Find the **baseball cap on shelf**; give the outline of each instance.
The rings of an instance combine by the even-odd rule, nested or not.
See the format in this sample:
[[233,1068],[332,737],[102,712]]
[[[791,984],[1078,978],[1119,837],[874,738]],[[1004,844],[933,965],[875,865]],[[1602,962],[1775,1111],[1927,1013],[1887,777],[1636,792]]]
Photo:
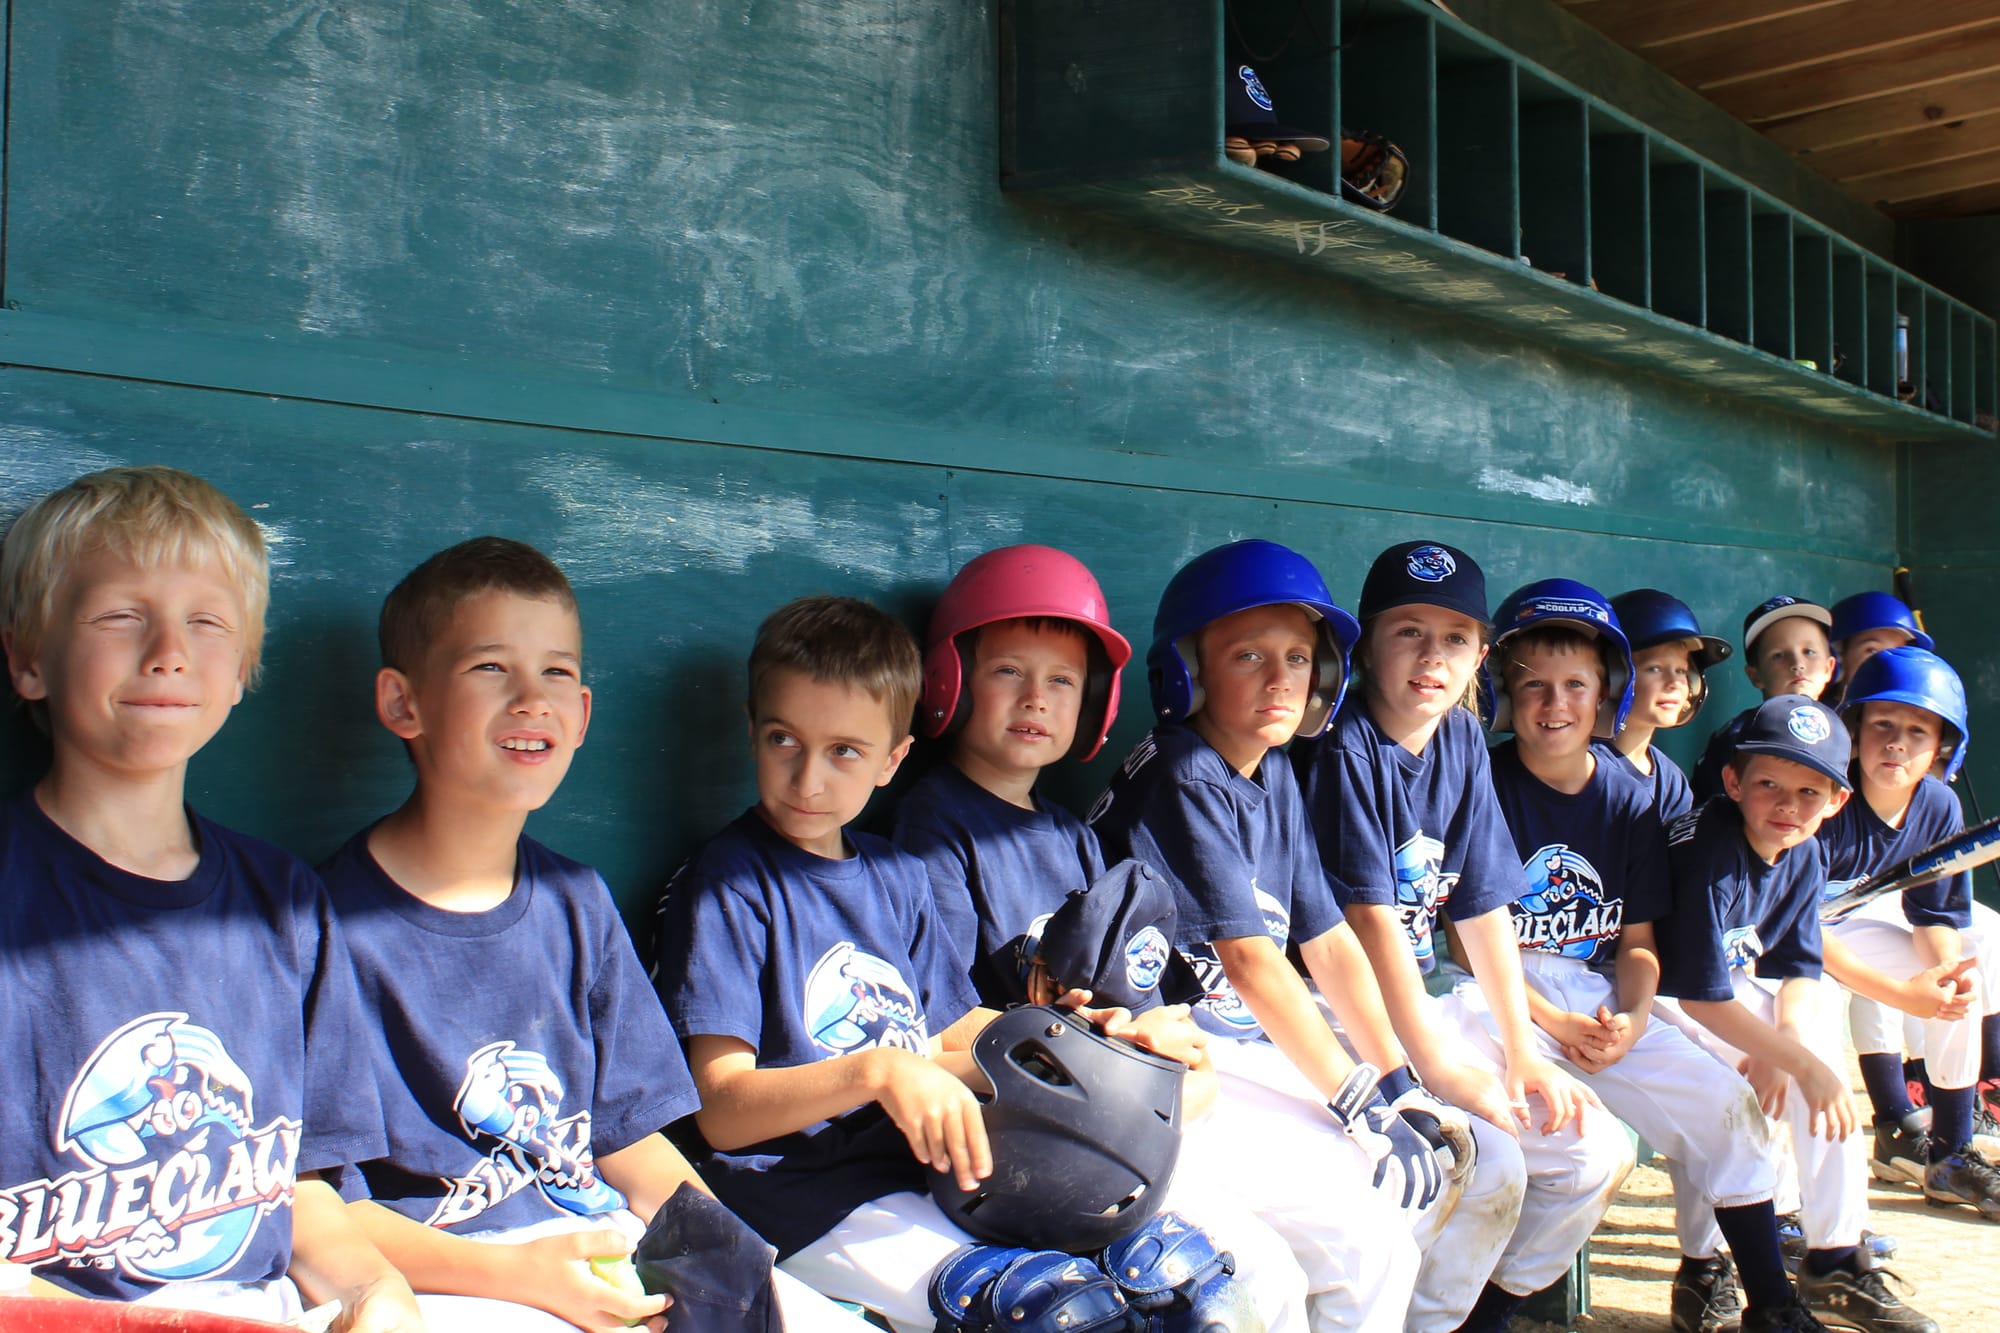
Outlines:
[[1280,122],[1271,97],[1251,65],[1231,60],[1225,68],[1225,134],[1255,141],[1292,142],[1305,151],[1325,151],[1331,146],[1327,135],[1285,125]]
[[1831,612],[1816,603],[1787,595],[1779,595],[1766,600],[1746,615],[1743,628],[1744,651],[1748,656],[1757,637],[1773,624],[1785,618],[1801,617],[1813,620],[1830,630],[1832,623]]
[[1491,627],[1482,571],[1471,557],[1454,547],[1427,541],[1412,541],[1391,547],[1376,558],[1364,581],[1358,613],[1363,622],[1392,607],[1414,604],[1427,604],[1446,608]]
[[1037,952],[1059,992],[1074,988],[1090,989],[1093,1007],[1121,1006],[1137,1013],[1163,1003],[1193,1003],[1206,993],[1188,961],[1171,944],[1177,915],[1171,888],[1153,868],[1129,858],[1111,867],[1086,889],[1071,892],[1044,925]]
[[1736,740],[1735,755],[1770,755],[1809,767],[1844,789],[1850,786],[1848,775],[1851,747],[1848,730],[1831,707],[1801,695],[1790,694],[1772,697],[1757,707]]

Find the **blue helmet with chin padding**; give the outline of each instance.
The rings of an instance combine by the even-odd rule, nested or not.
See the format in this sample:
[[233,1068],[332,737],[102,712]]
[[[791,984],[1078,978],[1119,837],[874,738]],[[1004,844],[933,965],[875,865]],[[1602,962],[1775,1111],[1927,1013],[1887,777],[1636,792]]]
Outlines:
[[1248,539],[1217,547],[1189,561],[1171,578],[1160,600],[1147,659],[1149,685],[1156,718],[1181,722],[1200,710],[1204,701],[1193,637],[1208,624],[1241,611],[1269,605],[1298,605],[1313,620],[1318,641],[1312,694],[1303,709],[1297,736],[1308,740],[1322,733],[1340,705],[1348,682],[1348,654],[1360,631],[1354,617],[1334,604],[1323,578],[1308,559],[1287,547],[1262,539]]
[[1698,714],[1708,695],[1703,673],[1731,657],[1732,644],[1717,636],[1704,633],[1689,606],[1671,595],[1657,589],[1639,588],[1616,595],[1609,600],[1634,654],[1669,642],[1691,641],[1698,645],[1690,651],[1691,674],[1689,700],[1680,719],[1682,726]]
[[1939,756],[1944,781],[1953,781],[1961,769],[1969,747],[1968,708],[1962,681],[1953,668],[1935,653],[1917,646],[1900,646],[1874,654],[1857,668],[1841,704],[1841,713],[1851,729],[1859,728],[1862,706],[1870,701],[1895,702],[1920,708],[1935,714],[1951,732],[1949,753]]
[[[1554,578],[1535,581],[1516,590],[1501,603],[1494,620],[1494,651],[1489,657],[1488,672],[1496,660],[1505,664],[1507,641],[1525,631],[1539,627],[1567,626],[1606,644],[1606,692],[1593,727],[1594,734],[1611,737],[1624,728],[1634,695],[1630,645],[1610,602],[1590,586],[1571,579]],[[1511,730],[1511,707],[1503,678],[1495,681],[1492,731]]]
[[1838,652],[1840,644],[1858,634],[1884,628],[1899,630],[1909,636],[1911,645],[1927,651],[1934,651],[1934,641],[1919,626],[1911,609],[1897,597],[1880,591],[1865,591],[1842,599],[1831,608],[1832,623],[1829,630],[1829,640]]

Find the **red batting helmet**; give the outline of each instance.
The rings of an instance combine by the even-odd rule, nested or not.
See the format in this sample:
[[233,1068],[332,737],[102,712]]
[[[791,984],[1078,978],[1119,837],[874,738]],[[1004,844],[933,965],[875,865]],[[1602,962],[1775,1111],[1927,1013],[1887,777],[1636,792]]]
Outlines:
[[1120,671],[1132,656],[1129,642],[1111,627],[1106,603],[1096,579],[1079,560],[1062,551],[1042,545],[1016,545],[988,552],[967,563],[952,580],[936,607],[930,623],[919,717],[926,735],[939,737],[963,722],[963,679],[968,645],[959,642],[970,631],[1002,621],[1025,618],[1057,619],[1078,625],[1092,645],[1077,730],[1069,757],[1087,760],[1097,753],[1116,718]]

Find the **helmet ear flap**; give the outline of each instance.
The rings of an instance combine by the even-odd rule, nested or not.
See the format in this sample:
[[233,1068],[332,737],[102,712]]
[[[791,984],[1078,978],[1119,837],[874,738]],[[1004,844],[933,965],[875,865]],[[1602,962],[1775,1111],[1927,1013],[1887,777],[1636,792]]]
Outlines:
[[1690,722],[1701,710],[1707,699],[1708,693],[1704,674],[1700,665],[1690,658],[1688,701],[1683,705],[1677,725],[1683,726]]
[[1186,683],[1186,703],[1182,716],[1187,718],[1200,711],[1205,704],[1205,691],[1200,680],[1200,667],[1199,650],[1196,634],[1188,634],[1176,640],[1174,646],[1175,652],[1181,663]]
[[1193,648],[1192,636],[1184,636],[1169,642],[1155,644],[1148,654],[1148,682],[1156,716],[1162,721],[1184,721],[1202,705],[1202,692],[1196,678],[1196,666],[1188,660]]
[[1087,761],[1094,757],[1104,740],[1115,717],[1115,691],[1117,672],[1097,635],[1085,633],[1086,650],[1085,678],[1075,735],[1067,757],[1080,761]]
[[1340,706],[1346,690],[1350,672],[1348,654],[1339,641],[1331,623],[1322,617],[1314,621],[1317,640],[1313,692],[1302,713],[1297,735],[1300,739],[1311,739],[1323,733]]
[[938,738],[964,722],[963,683],[970,661],[960,646],[963,635],[955,635],[931,645],[925,655],[920,717],[922,731],[927,737]]

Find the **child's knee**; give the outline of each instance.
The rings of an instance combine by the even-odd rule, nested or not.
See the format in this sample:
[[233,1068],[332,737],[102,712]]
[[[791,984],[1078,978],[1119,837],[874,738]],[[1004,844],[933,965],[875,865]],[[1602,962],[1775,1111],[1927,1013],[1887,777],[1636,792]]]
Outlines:
[[1637,1162],[1633,1142],[1622,1124],[1605,1111],[1588,1113],[1580,1124],[1553,1135],[1543,1136],[1527,1150],[1533,1187],[1540,1191],[1569,1198],[1595,1198],[1616,1190]]
[[1477,1201],[1512,1200],[1514,1211],[1518,1212],[1519,1204],[1525,1192],[1528,1172],[1520,1141],[1489,1123],[1475,1117],[1472,1121],[1477,1154],[1474,1170],[1461,1198],[1460,1209]]

